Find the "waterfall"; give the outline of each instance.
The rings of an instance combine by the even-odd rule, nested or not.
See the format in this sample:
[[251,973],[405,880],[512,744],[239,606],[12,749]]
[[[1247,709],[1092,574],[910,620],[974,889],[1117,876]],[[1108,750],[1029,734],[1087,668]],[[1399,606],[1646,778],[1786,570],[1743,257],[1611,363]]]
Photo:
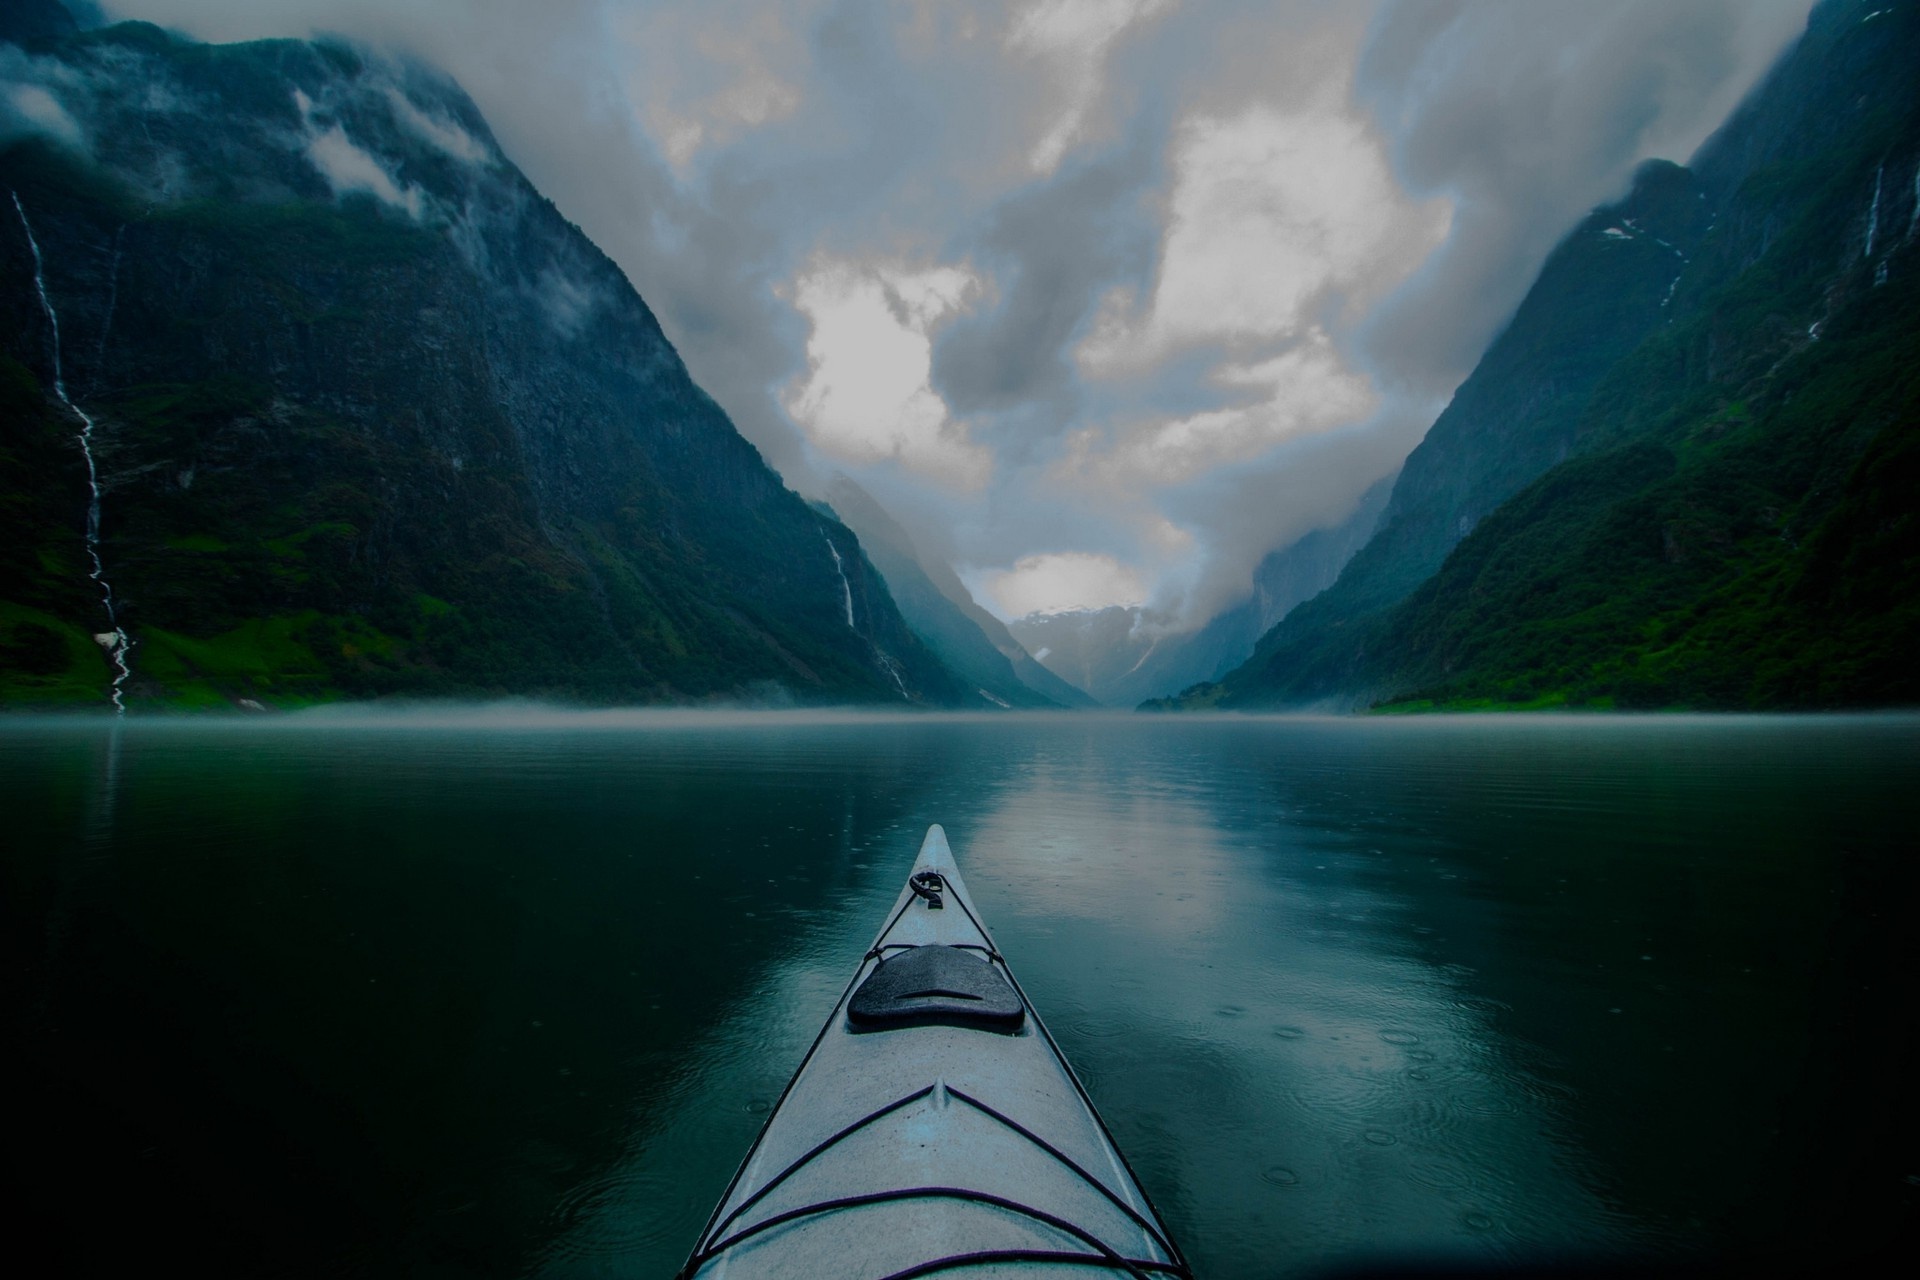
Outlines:
[[829,548],[842,587],[846,621],[849,629],[856,629],[850,585],[845,574],[842,557],[828,535],[823,532],[823,536]]
[[101,492],[92,443],[95,421],[69,398],[62,373],[60,332],[57,315],[45,285],[43,259],[18,192],[10,192],[32,254],[36,292],[51,329],[53,384],[57,399],[82,423],[78,438],[86,462],[89,490],[84,542],[91,562],[90,577],[100,588],[110,630],[94,636],[110,653],[116,672],[109,692],[117,715],[124,713],[123,685],[131,674],[127,656],[134,642],[118,624],[116,605],[100,554]]
[[1884,171],[1884,163],[1876,168],[1876,181],[1871,205],[1864,257],[1872,258],[1877,233],[1878,217]]
[[[846,622],[849,628],[857,631],[850,585],[844,569],[844,561],[830,536],[823,531],[823,537],[827,544],[842,588]],[[897,662],[873,644],[873,653],[880,666],[893,681],[903,700],[912,700],[903,680]]]
[[907,701],[912,701],[902,678],[897,664],[890,656],[876,647],[875,655],[882,667],[892,679],[901,697]]

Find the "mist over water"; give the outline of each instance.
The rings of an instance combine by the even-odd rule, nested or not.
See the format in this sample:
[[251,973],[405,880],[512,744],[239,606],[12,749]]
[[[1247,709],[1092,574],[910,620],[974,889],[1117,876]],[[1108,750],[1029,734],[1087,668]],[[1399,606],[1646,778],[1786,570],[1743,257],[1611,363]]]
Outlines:
[[28,1079],[13,1181],[81,1263],[192,1255],[212,1274],[671,1275],[893,899],[927,823],[942,822],[987,922],[1202,1277],[1308,1274],[1365,1257],[1772,1251],[1889,1237],[1911,1214],[1912,835],[1920,811],[1920,720],[1644,718],[1346,720],[557,711],[523,707],[404,713],[352,710],[252,721],[0,722],[0,806],[9,826],[0,922],[14,1049]]

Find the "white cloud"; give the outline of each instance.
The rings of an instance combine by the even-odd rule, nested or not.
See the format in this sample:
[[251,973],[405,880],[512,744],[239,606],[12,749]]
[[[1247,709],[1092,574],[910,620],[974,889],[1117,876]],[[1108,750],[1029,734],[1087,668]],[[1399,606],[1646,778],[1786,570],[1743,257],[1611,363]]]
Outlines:
[[1171,8],[1174,0],[1036,0],[1013,20],[1004,42],[1007,51],[1039,60],[1055,86],[1053,119],[1027,157],[1033,170],[1045,174],[1055,169],[1070,146],[1081,138],[1102,88],[1104,63],[1112,44],[1131,27],[1156,17]]
[[0,87],[0,139],[30,133],[38,133],[77,150],[86,150],[86,144],[81,128],[53,94],[39,84],[11,83]]
[[1380,400],[1368,380],[1346,369],[1328,336],[1317,328],[1296,345],[1278,355],[1253,363],[1228,363],[1215,370],[1212,380],[1227,386],[1252,389],[1265,393],[1259,401],[1144,423],[1121,431],[1113,438],[1094,426],[1070,435],[1067,453],[1054,468],[1059,478],[1124,489],[1181,484],[1215,468],[1252,460],[1279,444],[1358,422],[1376,410]]
[[1144,315],[1123,291],[1109,295],[1093,332],[1076,353],[1083,372],[1095,376],[1137,371],[1195,344],[1217,343],[1236,348],[1293,336],[1311,324],[1322,305],[1336,292],[1341,312],[1354,312],[1406,277],[1445,236],[1449,219],[1443,201],[1413,206],[1393,182],[1378,142],[1363,122],[1329,109],[1286,114],[1258,104],[1235,117],[1190,119],[1182,129],[1175,150],[1175,176],[1157,280]]
[[403,188],[375,157],[354,143],[339,124],[317,131],[312,120],[313,102],[302,90],[294,89],[293,97],[309,132],[305,148],[305,155],[327,181],[337,197],[358,192],[368,193],[418,220],[423,212],[424,197],[420,187],[410,184]]
[[[796,488],[829,453],[954,562],[997,567],[1060,547],[1110,555],[1158,593],[1185,583],[1212,608],[1269,548],[1338,519],[1360,491],[1404,457],[1512,307],[1563,229],[1652,152],[1682,159],[1799,28],[1811,0],[1615,0],[1605,4],[1278,1],[1173,5],[1151,0],[932,0],[847,6],[836,0],[707,0],[699,5],[515,0],[105,0],[106,9],[219,40],[336,31],[440,65],[474,95],[500,150],[614,259],[647,300],[695,376]],[[907,250],[977,267],[979,293],[876,279]],[[83,88],[14,70],[0,44],[0,80],[44,84],[83,127],[93,120]],[[1162,547],[1147,525],[1162,512],[1192,534],[1189,550]],[[1327,425],[1373,393],[1382,401],[1358,426]],[[569,314],[566,288],[548,294],[557,324]],[[1063,454],[1088,468],[1062,484]]]
[[1412,192],[1445,192],[1457,211],[1452,234],[1417,280],[1375,313],[1364,342],[1372,355],[1393,367],[1396,383],[1421,395],[1450,395],[1516,308],[1551,247],[1594,205],[1620,198],[1640,161],[1656,156],[1684,163],[1804,25],[1811,0],[1613,0],[1609,3],[1438,4],[1425,0],[1392,0],[1383,6],[1356,69],[1357,93],[1388,138],[1396,176]]
[[338,124],[310,138],[306,148],[308,158],[328,181],[337,196],[364,191],[418,219],[422,210],[422,195],[418,187],[409,185],[404,190],[371,154],[354,144]]
[[[1257,102],[1230,113],[1191,116],[1175,133],[1166,223],[1155,277],[1144,301],[1121,288],[1109,293],[1075,355],[1081,374],[1096,381],[1177,377],[1184,358],[1200,351],[1199,388],[1212,388],[1215,404],[1113,422],[1087,421],[1069,433],[1048,474],[1058,487],[1145,507],[1177,502],[1181,493],[1271,462],[1284,448],[1351,428],[1380,412],[1384,398],[1343,348],[1348,330],[1376,300],[1405,280],[1446,236],[1450,210],[1443,200],[1417,205],[1402,194],[1388,170],[1379,140],[1329,83],[1289,111]],[[1232,530],[1210,528],[1181,555],[1168,555],[1156,578],[1156,599],[1189,591],[1203,574],[1194,561],[1219,559]]]
[[658,144],[681,177],[686,176],[699,152],[725,149],[749,132],[792,116],[802,101],[793,79],[805,53],[800,30],[810,6],[745,3],[740,0],[717,0],[681,9],[651,6],[612,10],[607,20],[630,58],[625,87]]
[[847,462],[866,463],[892,459],[908,470],[957,488],[972,489],[984,483],[991,469],[991,453],[970,441],[931,384],[931,332],[941,320],[964,308],[980,283],[966,268],[947,266],[921,269],[816,256],[783,294],[812,323],[807,346],[808,374],[783,397],[784,406],[816,446]]
[[457,123],[430,115],[420,109],[397,87],[387,86],[386,93],[397,119],[423,139],[453,157],[471,164],[484,163],[490,158],[486,147]]
[[1052,552],[1022,557],[1007,570],[975,570],[965,575],[970,590],[978,597],[984,596],[993,611],[1005,620],[1041,612],[1045,613],[1101,608],[1113,605],[1136,606],[1148,599],[1148,591],[1138,572],[1110,555],[1080,552]]
[[535,295],[556,332],[567,338],[575,337],[600,304],[601,298],[599,291],[590,286],[579,283],[550,267],[540,275]]

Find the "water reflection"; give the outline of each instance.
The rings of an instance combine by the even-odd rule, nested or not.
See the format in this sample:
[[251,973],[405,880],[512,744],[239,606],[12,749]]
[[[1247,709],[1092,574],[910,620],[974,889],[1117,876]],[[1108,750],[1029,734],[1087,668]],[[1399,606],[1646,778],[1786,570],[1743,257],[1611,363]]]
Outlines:
[[42,1106],[23,1128],[19,1157],[42,1172],[27,1208],[94,1249],[78,1206],[114,1205],[149,1248],[198,1250],[212,1270],[334,1273],[386,1268],[461,1274],[670,1274],[871,935],[928,822],[945,823],[987,920],[1203,1276],[1297,1275],[1367,1251],[1513,1256],[1544,1247],[1673,1250],[1870,1237],[1910,1211],[1895,1140],[1911,1019],[1912,835],[1920,778],[1920,721],[1159,721],[1129,718],[492,717],[0,727],[0,803],[13,825],[0,923],[24,1066]]
[[1386,855],[1352,835],[1349,809],[1332,821],[1294,792],[1296,774],[1253,768],[1231,731],[1117,757],[1097,738],[1032,784],[1003,787],[961,847],[1007,948],[1152,1189],[1162,1189],[1203,1274],[1271,1274],[1282,1262],[1383,1252],[1496,1254],[1513,1242],[1574,1247],[1623,1242],[1622,1225],[1571,1169],[1556,1097],[1532,1084],[1521,1046],[1492,1024],[1496,1006],[1475,996],[1469,975],[1435,962],[1419,948],[1412,895],[1369,874]]
[[91,850],[102,851],[110,844],[120,786],[120,774],[125,722],[117,715],[108,725],[100,743],[97,781],[88,790],[85,843]]

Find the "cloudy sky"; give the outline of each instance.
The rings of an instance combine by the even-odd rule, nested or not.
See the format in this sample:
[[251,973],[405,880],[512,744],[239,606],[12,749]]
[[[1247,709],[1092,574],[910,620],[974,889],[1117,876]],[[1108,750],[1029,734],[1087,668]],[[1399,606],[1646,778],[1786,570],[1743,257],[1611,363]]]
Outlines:
[[1137,602],[1191,623],[1230,603],[1263,553],[1345,516],[1363,490],[1404,459],[1513,308],[1554,241],[1589,207],[1619,194],[1642,158],[1686,158],[1804,26],[1809,0],[692,0],[107,0],[99,7],[215,41],[328,32],[419,56],[450,71],[476,99],[509,156],[627,272],[703,384],[795,488],[812,495],[837,470],[867,486],[999,614]]

